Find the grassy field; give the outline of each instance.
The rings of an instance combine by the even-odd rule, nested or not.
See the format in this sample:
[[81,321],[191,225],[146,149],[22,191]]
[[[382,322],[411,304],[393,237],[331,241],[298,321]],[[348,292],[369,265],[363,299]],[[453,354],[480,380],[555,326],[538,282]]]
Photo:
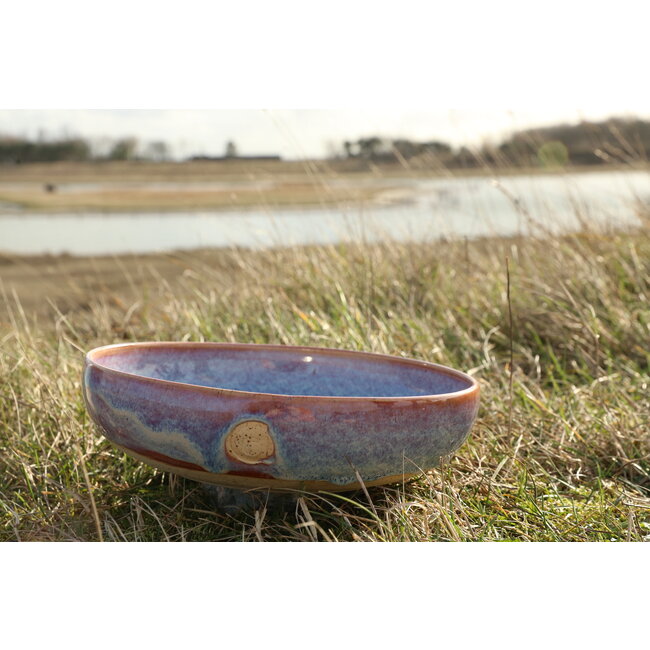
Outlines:
[[[100,259],[46,258],[35,259],[5,258],[0,265],[0,540],[327,540],[412,541],[428,540],[607,541],[650,541],[650,237],[646,229],[604,234],[589,231],[550,239],[491,239],[423,245],[386,244],[280,249],[253,253],[246,250]],[[202,340],[315,345],[374,351],[434,361],[468,371],[482,383],[482,405],[468,442],[442,465],[412,482],[351,494],[304,494],[282,511],[261,506],[254,511],[229,514],[217,511],[198,484],[144,466],[114,449],[90,422],[82,400],[80,379],[84,352],[105,343],[140,340]],[[510,275],[511,329],[507,285],[507,267]]]

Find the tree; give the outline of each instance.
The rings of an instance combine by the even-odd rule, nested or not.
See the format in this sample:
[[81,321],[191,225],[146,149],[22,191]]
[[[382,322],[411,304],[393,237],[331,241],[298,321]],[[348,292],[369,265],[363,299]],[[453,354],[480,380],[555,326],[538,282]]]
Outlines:
[[137,140],[134,138],[124,138],[117,141],[112,148],[108,156],[110,160],[130,160],[134,158],[137,145]]
[[418,144],[406,139],[397,139],[392,141],[392,147],[395,152],[405,159],[409,159],[417,155],[419,151],[419,146]]
[[148,144],[146,152],[146,157],[150,159],[155,161],[160,162],[167,160],[169,156],[169,152],[167,144],[163,141],[153,141]]
[[374,136],[372,137],[359,139],[358,144],[361,156],[368,159],[375,159],[383,142],[381,138]]
[[558,168],[562,168],[568,163],[569,157],[567,148],[562,142],[556,141],[551,141],[544,144],[538,149],[537,154],[538,161],[543,167]]
[[444,142],[438,141],[429,141],[431,142],[426,142],[421,145],[422,151],[430,153],[436,155],[442,155],[449,154],[453,151],[450,145]]

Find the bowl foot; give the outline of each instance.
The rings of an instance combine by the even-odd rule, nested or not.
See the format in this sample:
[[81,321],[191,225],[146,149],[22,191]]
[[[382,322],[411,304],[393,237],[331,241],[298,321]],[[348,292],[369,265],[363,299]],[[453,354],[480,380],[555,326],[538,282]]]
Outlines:
[[205,495],[210,503],[217,509],[225,513],[234,514],[244,511],[254,511],[264,508],[270,513],[282,512],[295,506],[297,494],[289,492],[285,493],[271,492],[265,488],[247,490],[225,487],[207,483],[201,483]]

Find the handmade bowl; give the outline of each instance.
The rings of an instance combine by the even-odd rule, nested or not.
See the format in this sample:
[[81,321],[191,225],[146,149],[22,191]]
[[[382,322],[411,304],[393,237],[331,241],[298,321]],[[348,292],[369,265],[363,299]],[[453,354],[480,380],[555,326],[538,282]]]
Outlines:
[[239,488],[297,489],[308,491],[342,491],[367,486],[403,481],[437,465],[440,457],[456,450],[466,439],[479,407],[479,384],[468,375],[439,365],[392,356],[331,349],[271,345],[211,343],[135,343],[103,346],[86,354],[83,382],[84,394],[89,413],[111,442],[131,456],[160,469],[206,483]]

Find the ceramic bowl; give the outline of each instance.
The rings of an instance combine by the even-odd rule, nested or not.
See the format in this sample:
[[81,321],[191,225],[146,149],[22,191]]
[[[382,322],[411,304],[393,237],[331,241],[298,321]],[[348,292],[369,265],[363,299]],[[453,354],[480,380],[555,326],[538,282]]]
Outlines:
[[330,349],[273,345],[210,343],[154,343],[115,344],[92,350],[86,355],[83,380],[84,394],[89,413],[111,442],[133,457],[158,468],[199,481],[228,487],[339,491],[359,488],[361,480],[367,486],[403,481],[437,465],[440,457],[456,450],[466,438],[477,413],[480,387],[471,376],[436,364],[385,355]]

